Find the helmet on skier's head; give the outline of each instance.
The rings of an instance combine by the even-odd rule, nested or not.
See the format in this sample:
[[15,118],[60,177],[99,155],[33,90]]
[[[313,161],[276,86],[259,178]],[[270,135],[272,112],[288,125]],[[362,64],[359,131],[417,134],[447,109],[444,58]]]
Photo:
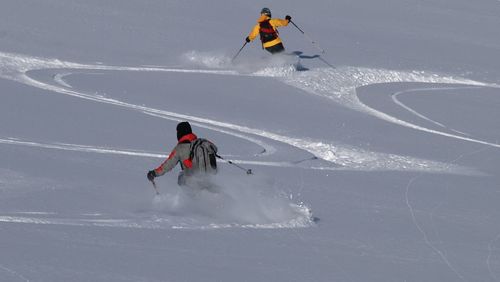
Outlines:
[[271,10],[268,8],[266,7],[261,10],[261,14],[264,14],[270,17],[271,17]]
[[176,128],[177,132],[177,139],[179,140],[184,136],[188,134],[192,133],[192,130],[190,125],[189,122],[180,122],[177,126]]

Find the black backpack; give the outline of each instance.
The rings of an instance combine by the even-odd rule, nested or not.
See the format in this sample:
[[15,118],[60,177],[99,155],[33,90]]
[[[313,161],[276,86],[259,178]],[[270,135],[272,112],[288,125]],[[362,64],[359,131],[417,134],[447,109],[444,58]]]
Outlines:
[[217,174],[217,163],[216,159],[217,151],[217,147],[213,143],[206,139],[202,138],[198,138],[193,142],[191,143],[190,158],[192,162],[194,170],[198,172],[203,172],[213,174]]
[[260,25],[260,29],[259,30],[261,42],[264,43],[269,42],[277,38],[278,38],[278,34],[277,30],[274,29],[270,23],[269,20],[265,20],[258,25]]

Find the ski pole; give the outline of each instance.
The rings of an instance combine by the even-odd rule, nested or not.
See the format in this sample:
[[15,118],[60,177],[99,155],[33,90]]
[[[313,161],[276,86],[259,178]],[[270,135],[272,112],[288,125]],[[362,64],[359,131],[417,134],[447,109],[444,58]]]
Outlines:
[[150,180],[153,186],[157,196],[158,195],[160,194],[155,182],[153,178],[152,180]]
[[323,49],[312,39],[300,28],[291,20],[289,22],[293,24],[310,42],[311,40],[312,45],[316,47],[321,53],[325,53],[324,49]]
[[230,164],[231,164],[237,167],[242,170],[246,171],[246,174],[251,175],[249,174],[253,174],[251,169],[247,169],[237,164],[236,164],[230,160],[227,160],[222,157],[218,155],[216,155],[216,157],[221,159],[224,160]]
[[232,58],[231,62],[233,62],[243,49],[246,45],[248,42],[245,42],[241,48],[239,50],[236,55]]

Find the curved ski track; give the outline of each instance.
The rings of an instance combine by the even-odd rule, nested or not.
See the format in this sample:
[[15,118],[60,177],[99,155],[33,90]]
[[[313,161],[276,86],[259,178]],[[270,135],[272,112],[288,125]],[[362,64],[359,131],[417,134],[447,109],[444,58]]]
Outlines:
[[[313,140],[302,137],[286,136],[263,130],[236,124],[162,110],[124,102],[92,93],[85,93],[74,89],[64,81],[64,77],[72,74],[73,70],[133,71],[142,72],[160,72],[191,73],[233,76],[260,76],[271,77],[312,94],[328,98],[346,107],[369,114],[387,121],[418,130],[462,140],[500,148],[500,145],[468,137],[460,136],[430,129],[410,123],[371,108],[360,101],[356,94],[356,87],[385,82],[415,82],[460,84],[466,87],[499,87],[495,85],[465,79],[440,76],[423,72],[406,72],[377,69],[346,67],[335,69],[317,69],[305,72],[295,72],[287,67],[274,67],[264,68],[251,74],[241,74],[234,70],[210,69],[189,69],[158,67],[131,67],[82,64],[16,54],[0,52],[0,77],[45,90],[142,112],[146,114],[174,121],[188,120],[197,126],[242,138],[261,146],[265,155],[273,154],[277,149],[265,141],[269,139],[287,144],[310,153],[314,156],[332,163],[332,166],[314,167],[307,167],[313,169],[391,170],[407,170],[433,172],[462,173],[473,173],[470,169],[444,163],[397,155],[373,152],[347,145],[336,143],[331,140]],[[0,143],[79,151],[120,154],[150,157],[164,157],[164,155],[134,150],[125,150],[110,148],[102,148],[73,144],[42,144],[32,140],[20,140],[13,138],[2,138]],[[33,79],[28,75],[29,70],[57,69],[62,71],[54,76],[52,83]],[[270,163],[262,161],[252,163],[260,165],[294,166],[294,162]]]
[[[348,108],[368,114],[387,121],[417,130],[499,148],[498,144],[475,139],[460,132],[453,131],[463,136],[434,130],[410,123],[376,110],[362,103],[357,97],[356,88],[376,83],[405,82],[444,83],[463,86],[438,87],[430,88],[434,90],[470,87],[497,87],[499,86],[465,79],[448,77],[422,72],[406,72],[377,69],[346,67],[334,69],[316,69],[306,72],[296,72],[290,67],[269,67],[250,74],[242,74],[234,70],[212,69],[188,69],[154,66],[128,67],[82,64],[9,53],[0,53],[0,77],[44,90],[120,107],[165,119],[175,121],[188,120],[197,126],[245,139],[262,147],[264,152],[258,156],[264,157],[273,154],[277,149],[269,143],[269,140],[280,142],[308,152],[312,154],[311,160],[319,158],[331,163],[331,165],[315,166],[311,163],[299,167],[311,169],[334,170],[338,169],[359,170],[396,170],[417,171],[434,173],[438,172],[462,174],[476,173],[473,169],[466,168],[450,163],[444,163],[391,154],[373,152],[328,140],[313,140],[302,137],[286,136],[267,131],[226,122],[186,115],[124,102],[92,93],[86,93],[75,89],[64,80],[66,76],[71,75],[77,70],[157,72],[193,73],[232,76],[260,76],[273,78],[314,95],[322,96]],[[202,222],[187,223],[183,220],[177,221],[171,218],[139,217],[135,215],[124,218],[98,214],[87,214],[71,216],[37,212],[25,212],[0,215],[0,222],[39,224],[163,229],[168,228],[189,229],[244,228],[294,228],[311,226],[311,219],[307,216],[298,216],[290,221],[267,224],[236,225],[223,223],[206,225]],[[165,158],[164,154],[137,150],[58,143],[47,143],[6,137],[0,139],[0,144],[27,146],[49,149],[144,157]],[[397,96],[405,92],[421,90],[413,89],[392,94],[393,101],[411,113],[433,124],[454,131],[422,115],[397,100]],[[238,163],[269,166],[290,167],[299,166],[299,162],[244,161],[239,159]],[[52,81],[37,80],[29,76],[29,71],[57,69]],[[308,214],[299,209],[302,215]]]
[[469,89],[475,89],[479,87],[441,87],[439,88],[414,88],[401,91],[392,94],[392,99],[395,103],[416,116],[427,121],[445,129],[447,129],[456,133],[467,136],[471,136],[469,134],[450,128],[443,124],[433,120],[421,114],[415,110],[401,102],[397,97],[401,95],[407,93],[418,92],[435,91],[446,90]]
[[182,218],[168,217],[159,217],[146,215],[142,218],[135,215],[131,215],[127,217],[120,217],[101,214],[79,214],[72,217],[67,215],[61,215],[52,213],[40,212],[16,212],[0,215],[0,222],[45,225],[83,226],[120,228],[155,229],[174,229],[197,230],[236,228],[253,229],[270,229],[293,228],[302,228],[311,226],[313,223],[309,217],[304,215],[310,212],[305,207],[297,207],[297,212],[302,212],[305,214],[284,222],[253,224],[227,223],[213,223],[199,222],[195,219],[187,221]]

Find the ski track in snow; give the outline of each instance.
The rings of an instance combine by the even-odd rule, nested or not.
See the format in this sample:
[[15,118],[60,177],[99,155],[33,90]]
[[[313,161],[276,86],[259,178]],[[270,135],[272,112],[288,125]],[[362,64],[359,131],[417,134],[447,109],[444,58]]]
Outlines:
[[[191,69],[156,67],[128,67],[81,64],[0,52],[0,77],[38,88],[87,100],[118,106],[153,116],[174,121],[188,120],[197,126],[245,139],[262,147],[263,151],[261,157],[275,153],[277,149],[263,140],[274,140],[304,150],[317,157],[332,163],[332,166],[316,167],[310,164],[305,168],[314,169],[388,170],[401,170],[437,173],[438,172],[464,174],[476,173],[472,169],[461,167],[452,163],[444,163],[397,155],[373,152],[343,144],[337,144],[330,140],[316,140],[282,135],[267,131],[221,121],[186,115],[124,102],[93,93],[86,93],[76,90],[63,79],[67,76],[72,75],[75,70],[108,71],[166,72],[193,74],[191,73],[233,76],[257,76],[274,78],[286,84],[329,99],[348,108],[372,115],[387,121],[418,130],[495,147],[500,145],[429,129],[406,122],[371,108],[361,102],[357,97],[356,88],[376,83],[399,82],[413,82],[461,84],[465,87],[498,87],[465,79],[458,79],[420,72],[406,72],[364,68],[345,67],[334,69],[317,69],[306,72],[297,72],[291,67],[265,67],[249,74],[243,74],[234,70],[214,69]],[[0,215],[0,222],[39,224],[165,229],[187,229],[250,228],[295,228],[312,226],[314,222],[309,210],[304,211],[299,208],[290,208],[288,212],[298,214],[283,221],[260,224],[222,223],[207,223],[203,221],[159,217],[151,216],[144,218],[113,218],[100,215],[81,215],[74,218],[66,218],[40,212]],[[60,143],[47,143],[11,138],[0,138],[0,144],[17,145],[62,150],[143,157],[165,158],[166,155],[138,150],[133,150]],[[28,71],[54,69],[62,72],[54,74],[50,82],[37,80],[29,76]],[[299,166],[297,162],[237,161],[241,163],[287,167]],[[407,187],[406,200],[416,226],[426,239],[426,233],[419,226],[414,212],[409,200],[409,189],[413,181]],[[427,243],[459,277],[464,280],[447,259],[445,255],[426,240]],[[399,104],[417,116],[424,117],[403,104]],[[397,96],[397,92],[393,97],[397,101]],[[208,60],[211,65],[215,62]]]
[[25,277],[21,274],[15,271],[0,264],[0,270],[4,270],[3,271],[8,273],[9,275],[17,278],[21,281],[29,282],[30,280]]
[[[164,159],[168,157],[166,154],[149,152],[137,150],[122,149],[107,147],[90,146],[64,143],[50,143],[36,142],[32,140],[25,140],[17,138],[0,138],[0,144],[15,145],[48,149],[91,153],[120,155],[138,157],[155,158]],[[277,167],[300,167],[299,164],[304,161],[311,160],[315,158],[305,159],[305,160],[290,162],[255,161],[239,160],[232,159],[232,162],[239,164],[244,164]],[[320,170],[338,170],[343,168],[331,166],[332,167],[324,166],[312,166],[307,169]],[[222,162],[228,162],[225,160],[219,160]]]
[[[120,217],[116,215],[107,215],[98,213],[94,214],[79,214],[71,217],[66,214],[62,215],[50,212],[19,212],[3,213],[0,217],[0,222],[7,223],[44,225],[58,225],[71,226],[94,227],[121,228],[166,230],[171,229],[194,230],[225,229],[230,228],[257,229],[277,229],[306,228],[314,225],[310,209],[303,205],[290,204],[289,211],[295,213],[295,217],[291,217],[278,222],[254,223],[241,223],[236,220],[230,221],[213,218],[211,223],[207,223],[206,219],[188,218],[180,216],[162,216],[160,211],[160,215],[145,215],[141,217],[134,215]],[[164,197],[160,196],[155,200],[158,202],[165,201]]]
[[298,73],[294,75],[286,75],[282,77],[285,83],[294,86],[312,94],[331,99],[337,103],[349,108],[355,110],[374,116],[383,120],[409,128],[433,134],[494,147],[500,148],[500,144],[493,143],[485,141],[434,130],[407,122],[385,113],[372,108],[360,101],[356,92],[356,88],[372,84],[396,82],[414,82],[427,83],[450,84],[457,84],[469,88],[472,86],[479,87],[500,88],[500,85],[485,83],[467,79],[441,76],[436,74],[415,71],[411,72],[349,67],[321,70],[311,70],[312,74],[306,74]]
[[[446,254],[446,252],[438,248],[429,238],[429,236],[422,225],[418,222],[416,209],[413,206],[410,199],[410,189],[414,184],[423,174],[420,174],[411,178],[406,186],[404,194],[404,200],[412,219],[412,223],[422,236],[422,238],[425,243],[432,251],[436,253],[447,266],[460,280],[464,281],[468,281],[451,262]],[[451,165],[456,162],[465,157],[480,153],[486,150],[487,146],[480,149],[472,152],[463,153],[449,163]],[[500,236],[499,234],[498,237],[490,243],[488,247],[489,251],[489,254],[486,262],[490,275],[494,275],[490,268],[490,260],[492,252],[492,245]],[[430,217],[432,223],[434,221],[432,220],[434,212],[431,212]],[[434,230],[436,234],[438,233]]]
[[160,158],[166,158],[168,155],[151,153],[141,151],[127,150],[115,149],[107,147],[96,147],[81,145],[61,143],[45,143],[23,140],[15,138],[0,138],[0,144],[22,145],[23,146],[62,150],[69,151],[88,152],[106,154],[113,154],[131,156],[147,157]]
[[467,136],[471,135],[448,127],[421,114],[415,110],[401,102],[397,97],[405,93],[433,91],[450,90],[473,89],[477,89],[479,87],[468,87],[462,86],[464,87],[450,87],[428,88],[414,88],[394,93],[392,96],[392,100],[398,105],[405,109],[411,113],[425,120],[445,129],[452,131],[456,133],[461,134]]
[[62,86],[69,88],[71,88],[73,87],[64,81],[64,77],[65,77],[72,74],[73,73],[64,73],[62,74],[58,74],[54,75],[54,81]]
[[415,210],[411,204],[409,196],[410,192],[410,188],[412,185],[420,176],[417,176],[410,179],[406,187],[405,192],[405,201],[411,215],[412,221],[414,225],[421,234],[426,245],[436,253],[448,267],[451,271],[455,273],[462,281],[467,281],[464,276],[459,273],[459,272],[450,261],[444,252],[435,246],[430,240],[427,233],[424,229],[418,222]]
[[[346,67],[337,69],[321,69],[304,72],[296,72],[287,67],[267,67],[250,74],[241,74],[234,70],[212,69],[188,69],[157,67],[128,67],[81,64],[0,52],[0,77],[42,89],[80,98],[127,108],[158,117],[175,121],[188,120],[198,126],[249,140],[264,148],[264,155],[273,154],[276,149],[255,136],[281,142],[309,152],[315,156],[333,163],[336,167],[341,166],[345,169],[364,170],[405,170],[458,173],[469,173],[470,169],[457,166],[451,167],[444,163],[403,156],[373,152],[343,144],[336,144],[331,141],[315,140],[285,136],[262,130],[239,125],[161,110],[128,103],[94,94],[78,92],[64,81],[64,77],[72,73],[67,70],[89,70],[159,72],[192,73],[237,76],[258,76],[273,77],[287,84],[317,95],[327,97],[347,107],[367,113],[391,122],[419,130],[498,147],[499,145],[432,130],[408,123],[368,107],[359,101],[355,92],[357,87],[374,83],[387,82],[417,82],[462,84],[488,87],[492,86],[483,83],[464,79],[457,79],[430,74],[359,68]],[[66,72],[53,76],[56,85],[36,80],[28,76],[27,71],[64,68]],[[78,149],[82,151],[136,155],[148,155],[148,153],[139,151],[106,149],[72,144],[73,149]],[[24,141],[17,142],[13,139],[2,139],[2,143],[25,145],[36,142]],[[50,147],[55,148],[60,145],[54,144]],[[151,154],[158,158],[159,154]],[[266,162],[253,162],[257,164]]]

